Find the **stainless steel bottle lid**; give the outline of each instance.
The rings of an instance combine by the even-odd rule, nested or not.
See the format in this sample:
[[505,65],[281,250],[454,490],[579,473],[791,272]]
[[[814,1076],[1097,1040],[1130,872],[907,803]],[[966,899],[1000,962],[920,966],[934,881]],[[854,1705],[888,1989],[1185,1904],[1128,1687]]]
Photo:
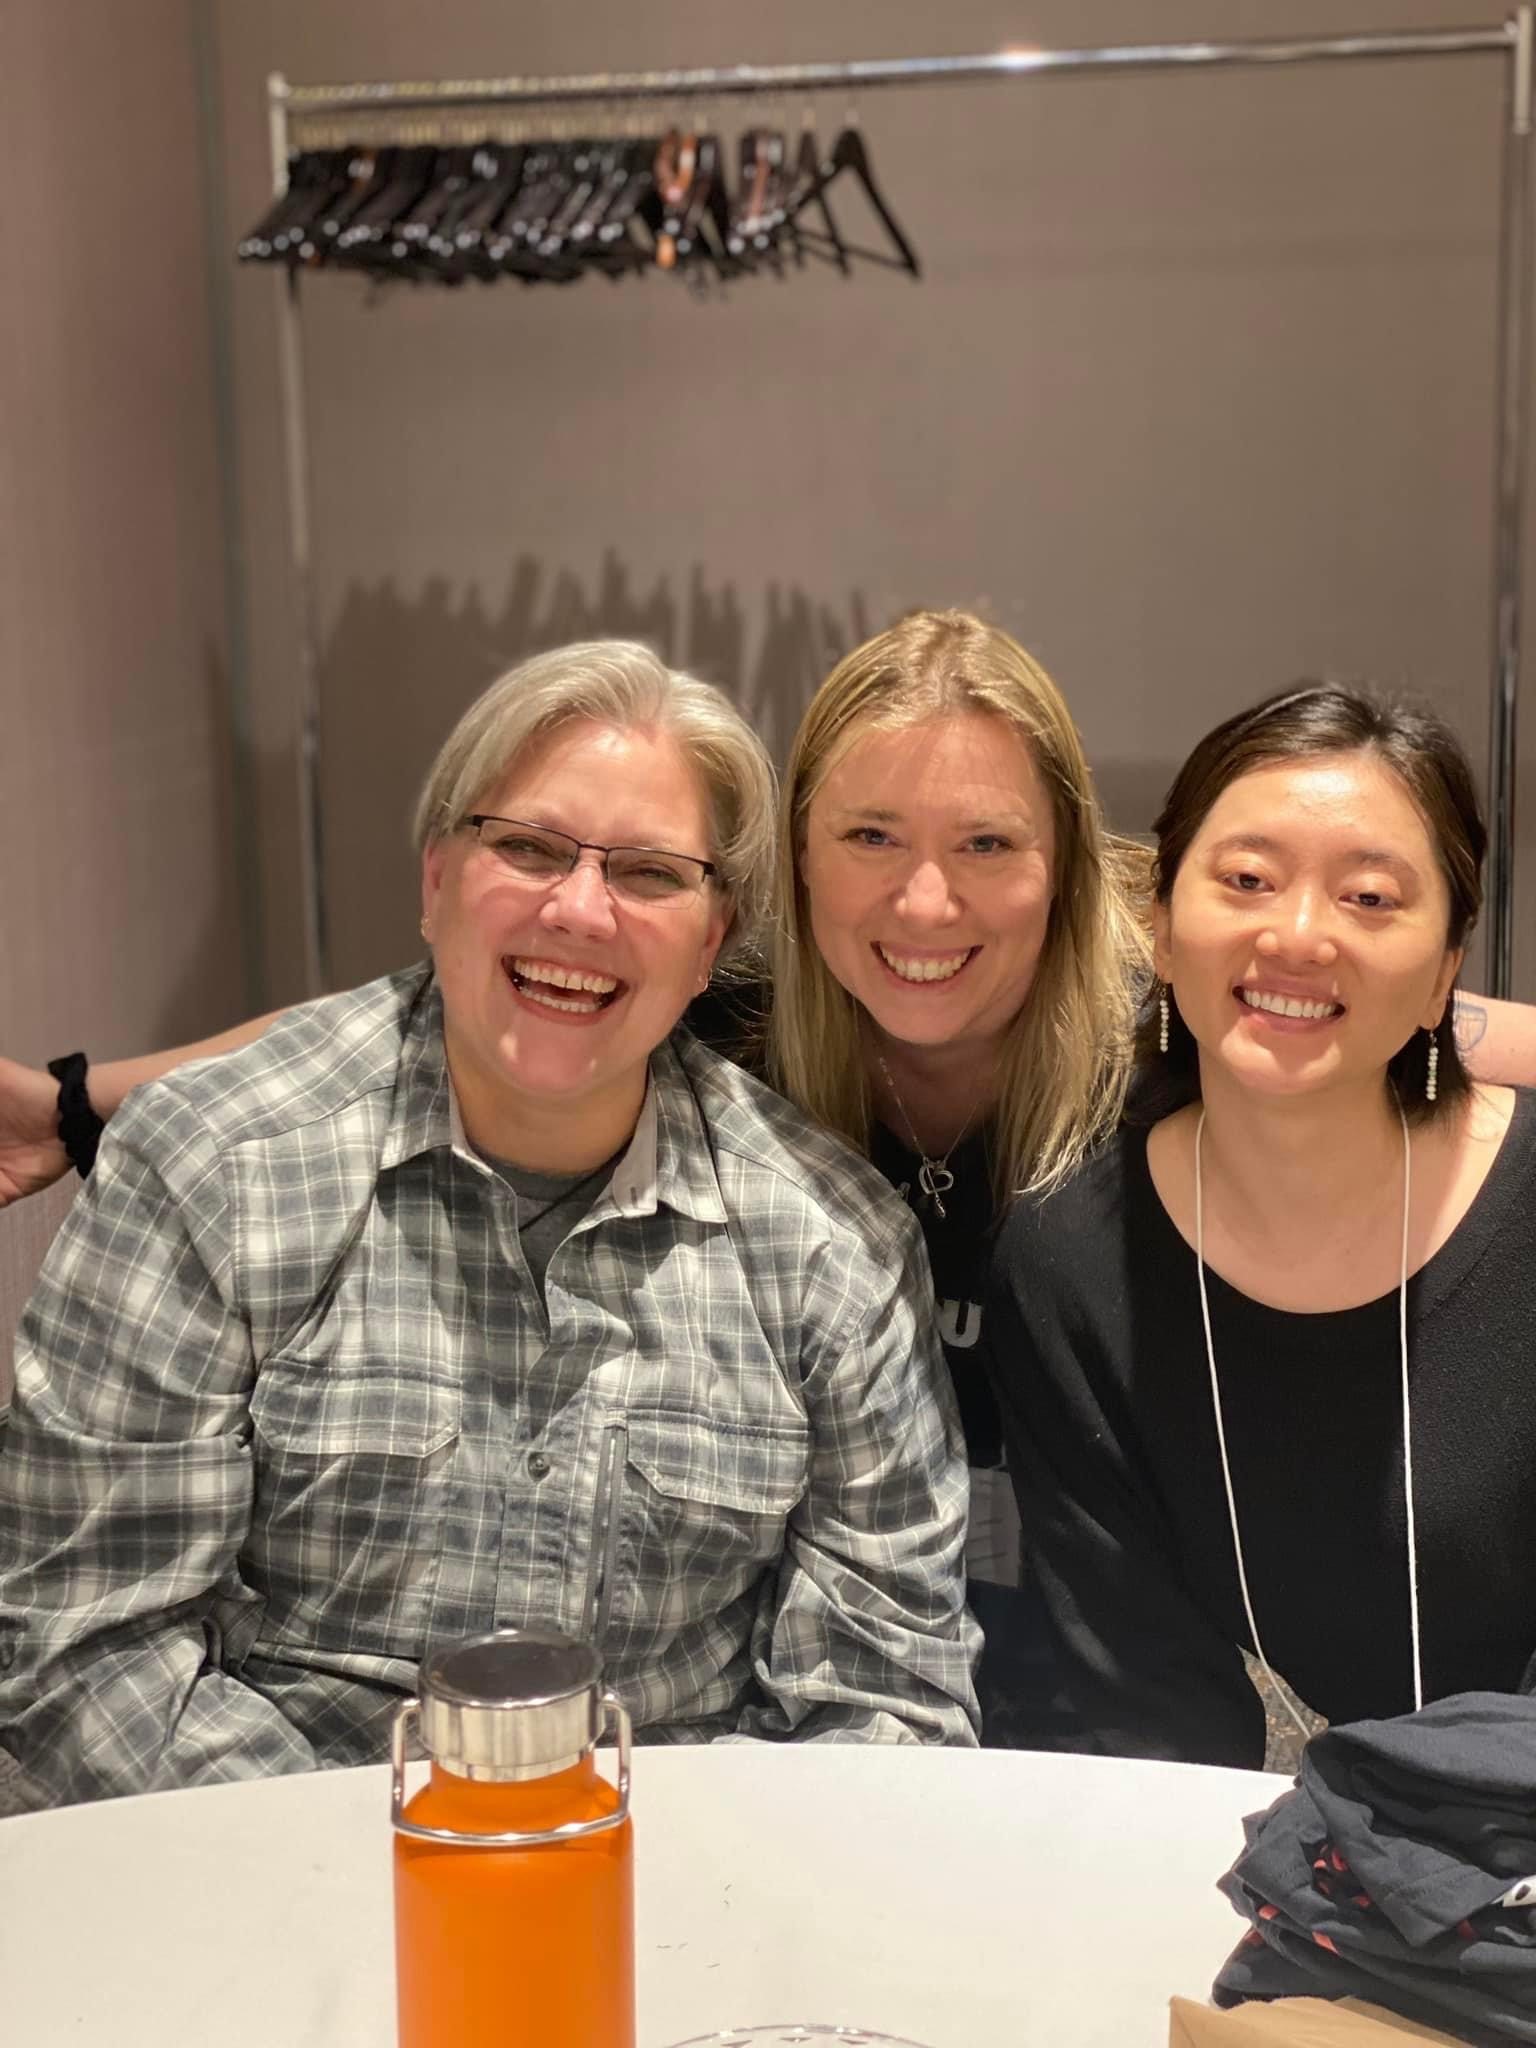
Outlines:
[[553,1630],[509,1628],[462,1640],[431,1652],[419,1672],[421,1742],[428,1756],[448,1771],[472,1779],[514,1780],[543,1776],[571,1766],[593,1747],[604,1725],[600,1659],[592,1646]]

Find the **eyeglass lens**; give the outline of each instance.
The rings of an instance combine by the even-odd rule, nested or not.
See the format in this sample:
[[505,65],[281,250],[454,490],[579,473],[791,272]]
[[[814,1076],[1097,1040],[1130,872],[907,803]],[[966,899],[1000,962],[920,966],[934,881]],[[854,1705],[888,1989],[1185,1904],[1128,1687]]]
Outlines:
[[[530,880],[552,882],[571,872],[580,856],[581,843],[562,832],[509,820],[482,818],[477,827],[480,840],[511,871]],[[640,901],[656,901],[699,889],[706,878],[706,864],[692,857],[655,849],[615,847],[606,849],[602,865],[608,885],[617,892]]]

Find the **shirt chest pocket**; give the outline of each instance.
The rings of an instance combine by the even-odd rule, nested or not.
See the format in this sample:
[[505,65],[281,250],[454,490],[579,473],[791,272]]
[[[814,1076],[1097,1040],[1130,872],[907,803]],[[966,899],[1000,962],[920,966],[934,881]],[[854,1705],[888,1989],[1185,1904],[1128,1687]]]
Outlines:
[[625,1456],[615,1520],[614,1566],[604,1602],[611,1622],[645,1622],[666,1634],[714,1615],[749,1588],[783,1550],[786,1519],[805,1492],[809,1465],[809,1427],[791,1420],[736,1425],[699,1411],[630,1409],[626,1412]]
[[259,1374],[251,1401],[255,1494],[251,1535],[241,1560],[245,1575],[267,1600],[262,1640],[293,1649],[349,1650],[385,1656],[419,1656],[428,1632],[460,1426],[461,1388],[448,1374],[411,1373],[390,1360],[273,1359]]

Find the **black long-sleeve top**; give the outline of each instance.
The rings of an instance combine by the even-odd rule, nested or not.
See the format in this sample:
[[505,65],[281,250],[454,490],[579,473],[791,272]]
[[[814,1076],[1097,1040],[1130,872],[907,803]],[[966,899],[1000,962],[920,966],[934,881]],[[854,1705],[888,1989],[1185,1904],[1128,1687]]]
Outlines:
[[[999,1242],[987,1315],[1009,1467],[1077,1709],[1098,1745],[1118,1753],[1258,1766],[1264,1752],[1264,1717],[1237,1650],[1248,1645],[1214,1425],[1194,1255],[1165,1211],[1148,1174],[1145,1131],[1125,1129],[1057,1195],[1017,1204]],[[1397,1291],[1353,1310],[1305,1315],[1258,1305],[1208,1272],[1208,1292],[1235,1496],[1257,1626],[1270,1662],[1312,1707],[1335,1722],[1406,1711],[1413,1706]],[[1536,1095],[1521,1090],[1505,1141],[1473,1205],[1445,1245],[1409,1282],[1410,1382],[1424,1697],[1470,1689],[1515,1690],[1536,1645]]]

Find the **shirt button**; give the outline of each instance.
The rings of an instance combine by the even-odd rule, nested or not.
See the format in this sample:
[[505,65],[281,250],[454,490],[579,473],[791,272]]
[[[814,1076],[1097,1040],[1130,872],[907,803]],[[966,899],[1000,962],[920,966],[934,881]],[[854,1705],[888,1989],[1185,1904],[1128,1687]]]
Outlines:
[[551,1471],[551,1461],[543,1452],[535,1451],[527,1455],[526,1468],[530,1476],[535,1480],[541,1480]]

